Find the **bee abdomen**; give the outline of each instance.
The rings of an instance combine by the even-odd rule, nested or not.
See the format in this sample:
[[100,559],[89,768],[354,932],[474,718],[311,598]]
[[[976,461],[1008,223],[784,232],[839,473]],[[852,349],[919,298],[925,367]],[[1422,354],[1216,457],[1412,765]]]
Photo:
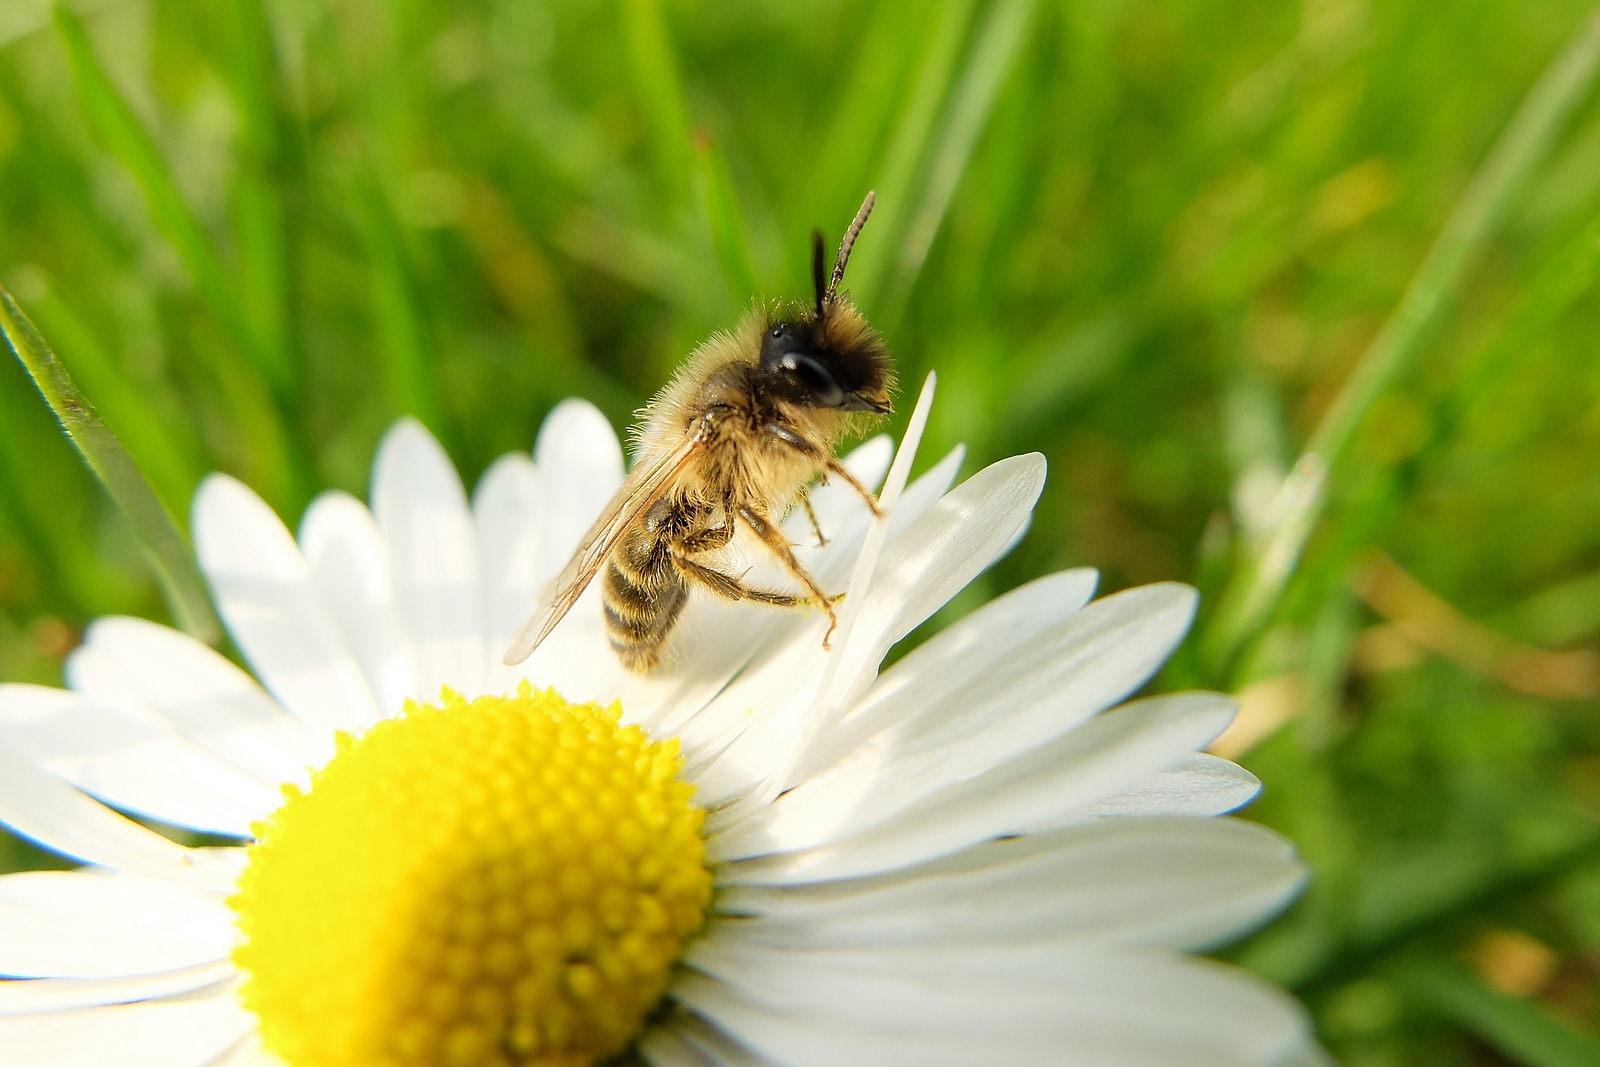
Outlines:
[[625,667],[636,672],[646,672],[658,665],[660,648],[681,612],[688,595],[688,588],[669,561],[664,560],[637,570],[614,559],[607,564],[602,587],[603,611],[611,646]]

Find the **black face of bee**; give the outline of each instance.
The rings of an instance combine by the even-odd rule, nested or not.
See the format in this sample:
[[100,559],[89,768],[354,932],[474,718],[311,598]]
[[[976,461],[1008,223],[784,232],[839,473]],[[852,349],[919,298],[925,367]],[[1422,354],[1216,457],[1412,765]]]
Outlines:
[[764,335],[760,360],[760,376],[764,385],[774,394],[807,406],[832,408],[844,411],[862,411],[887,412],[888,406],[863,394],[881,391],[876,359],[860,354],[835,349],[826,343],[820,323],[815,319],[793,322],[779,322],[769,327]]

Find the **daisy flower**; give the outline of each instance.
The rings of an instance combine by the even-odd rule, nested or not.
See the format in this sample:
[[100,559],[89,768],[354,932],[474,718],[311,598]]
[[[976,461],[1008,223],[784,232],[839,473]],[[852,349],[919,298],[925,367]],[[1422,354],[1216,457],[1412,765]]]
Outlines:
[[[800,551],[827,588],[851,588],[830,652],[820,616],[695,597],[652,675],[629,676],[609,653],[593,588],[529,662],[508,669],[499,654],[624,474],[618,439],[595,408],[569,400],[545,421],[534,452],[499,459],[468,500],[444,451],[416,422],[402,421],[383,439],[374,464],[370,505],[331,491],[310,506],[296,536],[242,483],[214,474],[193,504],[194,543],[220,613],[254,677],[180,632],[133,618],[98,619],[65,666],[70,689],[0,685],[0,821],[84,867],[0,877],[0,974],[32,980],[0,982],[0,1047],[8,1064],[110,1067],[451,1067],[644,1061],[659,1067],[885,1064],[1301,1065],[1327,1063],[1291,998],[1233,968],[1185,955],[1257,926],[1295,895],[1304,877],[1288,843],[1257,825],[1216,817],[1248,802],[1259,783],[1236,765],[1201,753],[1235,711],[1227,696],[1192,691],[1131,700],[1187,630],[1196,595],[1179,584],[1148,585],[1091,602],[1095,574],[1077,569],[1035,580],[968,615],[880,673],[883,655],[1007,549],[1023,531],[1046,474],[1040,455],[1004,459],[950,490],[959,450],[906,486],[915,429],[891,467],[888,440],[871,440],[847,458],[853,474],[883,490],[888,519],[876,522],[848,488],[822,486],[813,501],[829,543]],[[221,846],[185,847],[122,814],[220,836]]]

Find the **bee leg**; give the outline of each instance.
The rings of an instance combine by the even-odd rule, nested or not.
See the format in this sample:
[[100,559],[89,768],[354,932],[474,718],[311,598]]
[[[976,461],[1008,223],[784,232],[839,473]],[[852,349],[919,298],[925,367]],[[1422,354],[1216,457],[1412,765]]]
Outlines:
[[765,430],[779,440],[801,454],[821,462],[826,472],[838,475],[858,493],[867,505],[874,518],[881,518],[882,514],[872,493],[834,457],[799,434],[777,423],[768,423]]
[[675,553],[673,559],[674,565],[685,578],[698,583],[717,595],[732,601],[747,600],[782,607],[804,607],[810,604],[809,598],[753,588],[743,585],[739,579],[694,561],[683,554]]
[[794,578],[804,585],[811,595],[811,602],[822,608],[828,616],[830,625],[823,641],[823,649],[829,648],[828,642],[837,626],[838,619],[833,607],[834,598],[825,593],[816,581],[794,556],[792,546],[779,527],[755,509],[747,506],[739,509],[738,514],[770,551],[779,558]]
[[826,470],[830,473],[837,475],[856,491],[866,504],[875,519],[882,519],[882,514],[875,496],[835,458],[829,457],[826,464]]
[[801,493],[801,502],[817,540],[819,547],[826,547],[829,542],[822,530],[817,516],[809,499],[809,491],[807,490]]

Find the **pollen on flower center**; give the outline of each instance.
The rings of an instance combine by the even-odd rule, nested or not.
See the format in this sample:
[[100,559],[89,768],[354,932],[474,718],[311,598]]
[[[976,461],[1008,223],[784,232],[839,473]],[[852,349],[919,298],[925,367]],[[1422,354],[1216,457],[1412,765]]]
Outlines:
[[342,737],[337,755],[315,775],[309,793],[287,787],[285,804],[259,826],[233,904],[243,939],[233,958],[246,974],[242,997],[259,1018],[262,1041],[292,1067],[538,1065],[580,1067],[623,1049],[661,995],[685,937],[700,925],[711,894],[701,835],[702,811],[690,804],[693,787],[675,778],[682,762],[676,740],[652,741],[638,726],[619,726],[620,708],[569,704],[552,690],[534,692],[525,683],[515,696],[465,699],[446,691],[442,707],[408,704],[404,716],[380,723],[357,741]]

